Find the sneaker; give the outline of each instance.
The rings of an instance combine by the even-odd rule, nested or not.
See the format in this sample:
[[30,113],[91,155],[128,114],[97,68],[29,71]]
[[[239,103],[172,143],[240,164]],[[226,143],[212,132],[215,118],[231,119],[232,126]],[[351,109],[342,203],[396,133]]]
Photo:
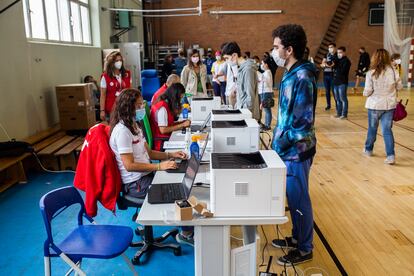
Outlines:
[[387,157],[384,161],[385,164],[391,165],[395,164],[395,156],[387,156]]
[[347,116],[340,116],[339,118],[343,120],[347,119]]
[[329,107],[328,105],[326,108],[325,106],[325,111],[327,111],[331,109],[330,105]]
[[181,233],[178,233],[176,236],[176,241],[181,244],[186,244],[192,246],[194,246],[194,234],[188,235],[190,236],[185,236]]
[[313,255],[312,251],[308,253],[303,255],[300,251],[299,249],[293,249],[289,251],[287,255],[278,258],[277,263],[282,266],[287,265],[285,266],[290,266],[295,265],[309,261],[313,260]]
[[373,156],[373,151],[368,151],[370,150],[363,149],[363,153],[367,156],[369,157]]
[[293,249],[297,247],[297,242],[293,242],[293,241],[292,237],[287,237],[284,239],[276,239],[272,240],[272,246],[274,246],[276,248],[291,248]]
[[340,115],[334,115],[334,118],[340,118]]

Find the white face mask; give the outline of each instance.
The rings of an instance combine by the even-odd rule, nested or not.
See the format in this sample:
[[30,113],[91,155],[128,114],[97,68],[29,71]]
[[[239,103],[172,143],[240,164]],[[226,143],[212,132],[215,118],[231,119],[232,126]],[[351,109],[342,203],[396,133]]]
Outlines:
[[396,64],[400,65],[401,63],[401,59],[396,59],[395,62]]
[[114,64],[115,68],[118,69],[118,70],[122,68],[122,61],[116,61]]
[[337,55],[340,60],[343,56],[343,54],[342,53],[338,53]]
[[329,53],[332,54],[334,53],[334,48],[330,47],[331,48],[328,48]]
[[221,56],[216,56],[216,60],[219,61],[221,60]]
[[199,62],[199,57],[191,57],[191,61],[195,64]]
[[260,69],[263,71],[267,70],[265,69],[263,64],[260,64]]
[[273,49],[271,53],[271,55],[273,59],[279,68],[280,67],[284,67],[286,63],[286,59],[282,58],[279,56],[279,52],[275,49]]

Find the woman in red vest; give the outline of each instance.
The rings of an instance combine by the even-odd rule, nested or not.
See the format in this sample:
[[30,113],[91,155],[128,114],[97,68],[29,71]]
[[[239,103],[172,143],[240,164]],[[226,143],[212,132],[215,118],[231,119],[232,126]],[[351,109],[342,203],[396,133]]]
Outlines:
[[102,75],[101,82],[100,111],[100,118],[103,122],[108,119],[114,105],[116,99],[119,95],[123,89],[131,87],[131,76],[129,71],[124,68],[123,62],[123,58],[120,52],[113,52],[107,56],[105,66],[105,70]]
[[181,101],[185,94],[185,90],[184,86],[180,83],[174,83],[159,97],[159,101],[151,107],[150,121],[154,143],[154,150],[162,150],[163,141],[168,140],[172,132],[178,130],[189,127],[192,121],[187,120],[180,122],[174,122],[174,118],[181,112]]

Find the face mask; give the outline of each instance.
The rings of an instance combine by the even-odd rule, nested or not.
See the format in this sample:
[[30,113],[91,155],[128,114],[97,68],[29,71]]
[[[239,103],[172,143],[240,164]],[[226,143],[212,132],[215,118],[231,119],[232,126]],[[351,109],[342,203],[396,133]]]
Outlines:
[[122,68],[122,61],[116,61],[114,64],[115,68],[118,69],[118,70]]
[[262,64],[260,64],[260,69],[263,71],[265,71],[264,65]]
[[343,56],[343,54],[339,54],[339,52],[337,55],[340,60]]
[[138,109],[136,110],[135,119],[137,121],[139,121],[143,120],[146,114],[146,112],[144,108],[140,108],[142,109]]
[[401,59],[396,59],[395,62],[396,64],[400,65],[401,63]]
[[329,53],[332,54],[334,53],[334,48],[328,48]]
[[216,56],[216,60],[219,61],[221,60],[221,56]]
[[275,49],[273,49],[271,55],[273,59],[279,68],[280,67],[284,67],[286,63],[286,59],[280,57],[278,51]]
[[199,61],[199,57],[191,57],[191,61],[194,63],[198,63]]

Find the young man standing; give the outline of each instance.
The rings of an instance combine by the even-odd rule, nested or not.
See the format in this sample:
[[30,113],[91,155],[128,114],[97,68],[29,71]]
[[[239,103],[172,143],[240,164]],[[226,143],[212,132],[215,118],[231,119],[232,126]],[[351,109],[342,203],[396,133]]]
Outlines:
[[236,108],[240,109],[243,108],[248,108],[252,113],[252,117],[257,120],[261,119],[260,118],[259,101],[257,90],[257,67],[252,59],[245,59],[241,56],[241,52],[240,48],[236,42],[228,42],[223,45],[222,50],[223,57],[230,66],[238,66],[237,81],[237,85],[236,98],[237,96]]
[[327,104],[325,108],[325,110],[327,110],[331,109],[331,88],[333,94],[333,69],[337,59],[336,48],[336,44],[331,42],[328,46],[328,53],[326,57],[322,61],[321,66],[323,69],[323,78],[326,96],[326,100]]
[[279,26],[272,32],[274,49],[271,54],[277,65],[286,69],[280,84],[278,115],[272,143],[272,147],[283,160],[287,168],[286,189],[287,199],[292,221],[292,236],[285,239],[276,239],[272,241],[272,245],[278,248],[285,247],[291,248],[286,255],[279,258],[277,262],[281,265],[288,265],[297,264],[309,261],[313,258],[313,217],[312,206],[309,191],[309,173],[316,150],[316,141],[314,125],[317,92],[316,77],[316,67],[311,63],[303,59],[307,40],[305,32],[302,26],[293,24]]
[[336,111],[337,113],[335,117],[342,119],[347,119],[348,109],[348,100],[347,96],[348,80],[349,71],[351,66],[351,62],[346,55],[346,48],[342,46],[343,47],[339,47],[337,53],[338,59],[334,67],[334,78],[333,76],[334,93],[336,104]]
[[366,74],[370,67],[370,57],[368,53],[366,52],[365,47],[360,47],[359,52],[360,55],[356,72],[356,77],[355,86],[353,89],[354,94],[358,90],[361,79],[364,79]]

